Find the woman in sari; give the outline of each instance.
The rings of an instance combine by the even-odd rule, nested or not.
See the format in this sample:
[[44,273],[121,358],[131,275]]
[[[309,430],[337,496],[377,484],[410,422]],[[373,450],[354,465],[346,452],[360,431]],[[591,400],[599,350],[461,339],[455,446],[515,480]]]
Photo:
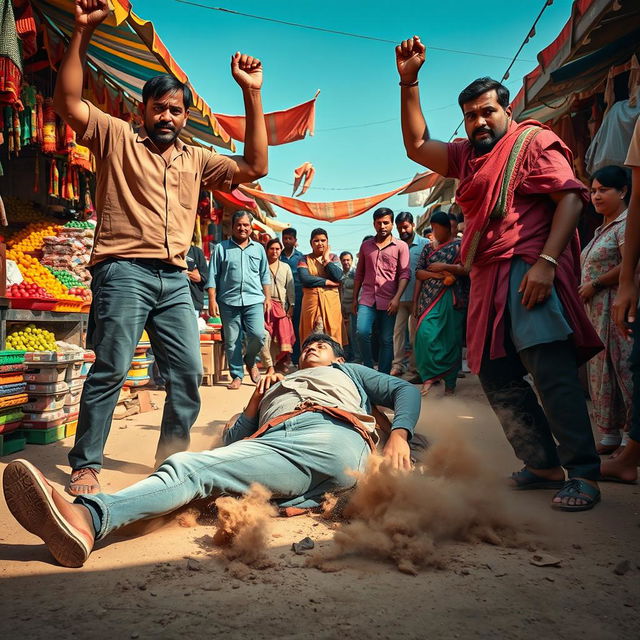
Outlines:
[[433,214],[430,221],[435,239],[424,248],[416,266],[416,284],[414,292],[414,311],[417,323],[414,349],[417,369],[423,382],[421,394],[427,395],[432,385],[437,381],[444,380],[446,396],[454,393],[461,361],[463,333],[464,311],[468,294],[468,282],[465,269],[459,264],[460,240],[453,236],[449,218],[446,213],[439,211]]
[[267,374],[285,370],[292,351],[295,340],[293,325],[291,319],[293,315],[295,302],[295,292],[293,274],[288,264],[279,260],[284,245],[276,238],[268,241],[265,247],[272,281],[271,288],[271,308],[265,315],[266,339],[260,354],[260,358],[263,364],[267,369]]
[[582,274],[579,293],[585,303],[589,318],[604,345],[604,349],[587,362],[590,395],[592,402],[592,419],[600,435],[597,451],[601,454],[613,453],[627,442],[622,433],[628,431],[632,400],[632,380],[629,362],[632,344],[618,331],[613,318],[612,305],[617,292],[626,224],[628,191],[630,183],[626,170],[617,166],[606,166],[595,172],[592,178],[591,197],[596,212],[604,217],[603,224],[596,229],[594,237],[584,249],[581,256]]
[[298,269],[299,276],[303,289],[303,294],[299,333],[300,343],[304,343],[305,338],[312,333],[324,333],[329,335],[340,344],[344,345],[343,334],[343,325],[339,289],[343,273],[338,257],[330,252],[327,233],[324,229],[318,228],[312,231],[310,240],[312,253],[307,255],[299,262]]

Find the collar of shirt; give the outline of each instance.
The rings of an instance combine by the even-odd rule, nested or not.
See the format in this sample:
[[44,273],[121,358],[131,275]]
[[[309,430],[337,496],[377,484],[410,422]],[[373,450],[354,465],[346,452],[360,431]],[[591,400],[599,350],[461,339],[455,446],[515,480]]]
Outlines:
[[371,238],[364,243],[367,244],[367,243],[372,247],[380,251],[384,250],[385,249],[390,246],[394,246],[398,243],[395,241],[397,240],[392,234],[390,237],[391,239],[389,243],[382,247],[378,247],[375,237]]
[[247,249],[250,245],[255,245],[255,242],[250,238],[248,238],[248,242],[246,246],[241,248],[240,244],[237,243],[233,237],[234,236],[229,236],[229,241],[234,243],[239,249],[243,250]]

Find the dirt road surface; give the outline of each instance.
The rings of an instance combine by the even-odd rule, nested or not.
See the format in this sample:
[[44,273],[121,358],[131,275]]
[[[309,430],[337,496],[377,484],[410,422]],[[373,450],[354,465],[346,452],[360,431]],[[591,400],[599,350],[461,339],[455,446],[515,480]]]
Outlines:
[[[123,538],[114,535],[99,543],[83,569],[66,569],[56,565],[40,541],[20,528],[9,514],[3,497],[0,502],[0,617],[3,638],[91,638],[266,638],[506,638],[510,639],[554,637],[601,640],[640,637],[640,487],[605,484],[602,504],[592,511],[573,515],[550,510],[550,491],[513,492],[511,501],[534,522],[538,531],[531,543],[517,547],[451,542],[437,546],[442,568],[424,568],[415,576],[400,573],[393,563],[357,556],[343,557],[338,571],[329,573],[306,565],[309,552],[297,556],[290,545],[309,535],[321,551],[332,548],[333,525],[316,515],[269,520],[267,553],[271,568],[234,572],[212,543],[213,525],[180,526],[175,520],[142,536]],[[460,385],[455,401],[440,397],[443,390],[436,387],[424,402],[419,430],[436,441],[455,429],[490,465],[496,475],[505,476],[519,467],[495,418],[484,401],[476,379],[469,375]],[[126,487],[151,472],[161,413],[154,411],[113,423],[100,480],[106,492]],[[222,387],[202,388],[203,408],[193,431],[192,450],[210,449],[227,419],[242,408],[252,391],[247,381],[239,392],[229,392]],[[34,462],[59,489],[64,487],[68,471],[66,455],[72,443],[70,439],[46,446],[29,445],[25,451],[0,460],[0,472],[12,458],[24,457]],[[559,562],[559,566],[536,566],[530,563],[535,555]],[[162,402],[163,393],[154,392],[155,401]]]

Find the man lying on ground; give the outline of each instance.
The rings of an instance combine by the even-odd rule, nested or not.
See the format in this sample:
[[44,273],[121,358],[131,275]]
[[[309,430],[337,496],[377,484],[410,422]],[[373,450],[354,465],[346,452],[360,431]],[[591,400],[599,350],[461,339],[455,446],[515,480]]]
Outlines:
[[80,496],[71,504],[50,485],[41,473],[27,460],[15,460],[8,465],[3,476],[4,493],[10,511],[22,526],[42,539],[58,562],[64,566],[79,567],[86,561],[96,540],[129,523],[169,513],[194,500],[224,493],[242,494],[256,481],[271,491],[279,506],[305,508],[318,506],[324,494],[351,488],[356,482],[350,470],[363,471],[370,453],[375,449],[375,422],[372,416],[373,404],[394,409],[391,432],[382,452],[394,467],[408,469],[410,465],[409,442],[420,412],[420,394],[409,383],[360,365],[345,363],[342,347],[327,335],[314,333],[303,343],[298,370],[285,378],[281,373],[263,377],[242,414],[224,436],[224,446],[210,451],[177,453],[166,459],[152,475],[128,488],[112,494],[103,493]]

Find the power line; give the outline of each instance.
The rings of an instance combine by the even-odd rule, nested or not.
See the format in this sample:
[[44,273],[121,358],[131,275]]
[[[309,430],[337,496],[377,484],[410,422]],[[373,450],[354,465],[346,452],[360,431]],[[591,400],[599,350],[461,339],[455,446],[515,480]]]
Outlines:
[[[215,7],[188,0],[173,0],[176,2],[183,4],[243,17],[275,23],[298,28],[338,35],[398,45],[397,41],[372,36],[337,30],[298,23],[262,16],[242,12],[221,7]],[[430,46],[430,50],[497,59],[510,60],[507,56],[496,55]],[[531,60],[520,60],[523,62],[535,62]]]
[[[536,34],[535,28],[547,8],[553,4],[553,0],[544,0],[544,4],[532,26],[528,31],[527,34],[510,63],[507,69],[503,75],[500,81],[502,83],[508,79],[510,72],[520,53],[526,45]],[[460,128],[464,122],[464,120],[462,120],[450,138],[450,141],[456,136]]]

